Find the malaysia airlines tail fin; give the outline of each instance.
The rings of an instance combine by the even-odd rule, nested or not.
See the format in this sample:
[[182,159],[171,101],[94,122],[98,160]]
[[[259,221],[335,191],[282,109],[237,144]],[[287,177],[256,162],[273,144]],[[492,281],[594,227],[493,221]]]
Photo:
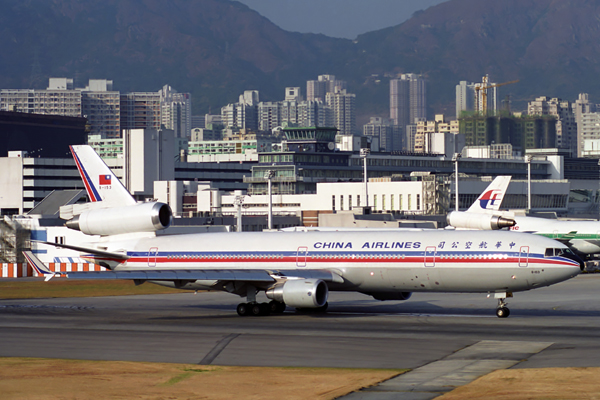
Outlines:
[[121,182],[90,145],[74,145],[70,147],[76,164],[89,198],[91,202],[104,202],[108,204],[124,206],[137,204],[135,200]]
[[466,212],[481,213],[485,213],[497,211],[499,210],[501,203],[511,179],[511,176],[497,176],[491,183],[482,193]]

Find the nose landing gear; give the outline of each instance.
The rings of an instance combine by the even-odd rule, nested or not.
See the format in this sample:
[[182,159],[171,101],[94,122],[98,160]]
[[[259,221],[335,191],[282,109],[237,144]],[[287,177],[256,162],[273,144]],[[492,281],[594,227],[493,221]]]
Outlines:
[[512,293],[508,292],[509,293],[495,293],[495,298],[499,299],[498,300],[498,305],[496,311],[496,313],[497,317],[502,318],[506,318],[510,315],[510,311],[508,307],[507,308],[506,298],[508,297],[512,297]]

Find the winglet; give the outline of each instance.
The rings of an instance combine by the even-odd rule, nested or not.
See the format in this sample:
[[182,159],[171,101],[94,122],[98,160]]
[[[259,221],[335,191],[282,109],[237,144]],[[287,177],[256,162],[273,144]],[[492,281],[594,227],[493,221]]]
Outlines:
[[23,251],[23,254],[31,266],[39,275],[43,275],[45,277],[45,281],[49,281],[51,279],[56,275],[61,275],[61,273],[52,271],[42,262],[30,251]]
[[498,211],[511,179],[511,176],[497,176],[475,201],[468,210],[468,212],[483,213],[494,211]]

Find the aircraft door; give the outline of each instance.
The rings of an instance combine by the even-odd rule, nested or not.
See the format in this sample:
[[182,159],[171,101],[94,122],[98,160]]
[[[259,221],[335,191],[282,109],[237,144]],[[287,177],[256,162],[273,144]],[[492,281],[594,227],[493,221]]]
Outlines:
[[303,246],[299,246],[297,250],[296,261],[296,266],[299,267],[306,267],[307,258],[308,252],[308,247]]
[[424,263],[425,267],[433,267],[435,266],[436,252],[436,246],[430,246],[426,247],[425,252]]
[[158,252],[158,248],[156,247],[151,247],[148,253],[148,266],[151,267],[156,267],[156,261]]
[[528,265],[529,246],[522,246],[520,247],[519,258],[519,267],[527,267]]

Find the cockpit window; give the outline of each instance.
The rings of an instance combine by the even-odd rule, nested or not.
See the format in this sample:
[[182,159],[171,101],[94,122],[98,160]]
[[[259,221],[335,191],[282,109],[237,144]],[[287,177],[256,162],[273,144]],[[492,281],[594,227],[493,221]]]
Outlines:
[[545,257],[560,256],[566,253],[571,253],[569,249],[567,248],[546,248],[545,253]]

